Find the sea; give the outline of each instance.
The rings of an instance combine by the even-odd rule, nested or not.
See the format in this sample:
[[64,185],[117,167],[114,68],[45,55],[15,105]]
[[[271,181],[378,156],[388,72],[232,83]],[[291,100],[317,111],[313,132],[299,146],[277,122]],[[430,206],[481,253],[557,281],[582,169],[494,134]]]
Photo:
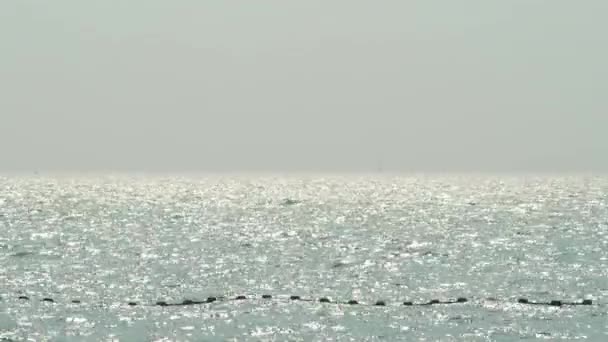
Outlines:
[[17,175],[0,177],[0,341],[476,341],[565,340],[608,341],[608,177],[597,175],[348,174],[272,175]]

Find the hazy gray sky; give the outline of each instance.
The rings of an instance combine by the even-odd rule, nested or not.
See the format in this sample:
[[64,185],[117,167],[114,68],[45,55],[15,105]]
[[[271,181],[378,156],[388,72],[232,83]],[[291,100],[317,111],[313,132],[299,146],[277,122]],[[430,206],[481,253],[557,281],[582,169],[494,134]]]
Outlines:
[[386,169],[414,171],[608,170],[608,0],[404,1],[307,0],[303,1],[57,0],[50,1],[0,0],[0,170],[138,170],[142,171],[249,170],[375,170],[380,159]]

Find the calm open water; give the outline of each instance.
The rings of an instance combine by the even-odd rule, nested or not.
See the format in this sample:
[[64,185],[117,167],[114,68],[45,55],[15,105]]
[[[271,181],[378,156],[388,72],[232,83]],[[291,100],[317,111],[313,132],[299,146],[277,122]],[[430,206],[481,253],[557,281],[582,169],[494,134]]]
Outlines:
[[[396,340],[454,341],[571,340],[608,341],[608,178],[585,176],[416,176],[201,177],[10,177],[0,178],[0,341],[274,341],[330,341]],[[592,306],[554,306],[518,304],[521,297],[540,302],[593,300]],[[425,306],[403,306],[403,301],[453,300],[461,296],[469,299],[466,303]],[[154,306],[157,301],[179,303],[186,299],[204,300],[212,295],[220,300],[200,306]],[[322,296],[334,301],[358,300],[360,305],[318,303]],[[316,301],[290,301],[292,294]],[[386,301],[387,306],[372,306],[378,300]],[[228,300],[239,295],[247,296],[246,300]],[[268,293],[273,299],[259,298]]]

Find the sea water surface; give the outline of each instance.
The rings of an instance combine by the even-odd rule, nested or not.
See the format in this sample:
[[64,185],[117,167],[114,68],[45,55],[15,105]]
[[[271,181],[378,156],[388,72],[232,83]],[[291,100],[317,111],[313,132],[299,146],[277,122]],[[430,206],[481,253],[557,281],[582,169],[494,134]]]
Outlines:
[[[608,340],[608,178],[591,176],[433,176],[303,176],[176,176],[0,177],[0,341],[366,341],[418,341]],[[519,298],[542,302],[592,300],[593,306],[520,305]],[[466,303],[406,307],[402,302],[425,303],[433,299],[448,301],[461,297],[468,298]],[[217,302],[184,306],[157,306],[156,302],[178,303],[215,297]],[[320,297],[327,297],[333,303],[319,303]],[[289,299],[293,294],[312,301]],[[343,304],[354,298],[360,305]],[[373,306],[380,299],[387,306]],[[246,300],[230,300],[242,295]]]

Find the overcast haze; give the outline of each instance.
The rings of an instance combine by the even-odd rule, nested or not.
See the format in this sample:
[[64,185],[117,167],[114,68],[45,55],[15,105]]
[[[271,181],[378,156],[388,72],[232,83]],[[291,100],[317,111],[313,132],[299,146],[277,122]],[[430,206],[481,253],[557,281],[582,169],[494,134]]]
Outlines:
[[0,3],[0,171],[66,170],[201,171],[367,171],[379,168],[398,171],[565,171],[608,170],[608,0],[416,1],[204,1],[128,0],[52,1],[6,0]]

